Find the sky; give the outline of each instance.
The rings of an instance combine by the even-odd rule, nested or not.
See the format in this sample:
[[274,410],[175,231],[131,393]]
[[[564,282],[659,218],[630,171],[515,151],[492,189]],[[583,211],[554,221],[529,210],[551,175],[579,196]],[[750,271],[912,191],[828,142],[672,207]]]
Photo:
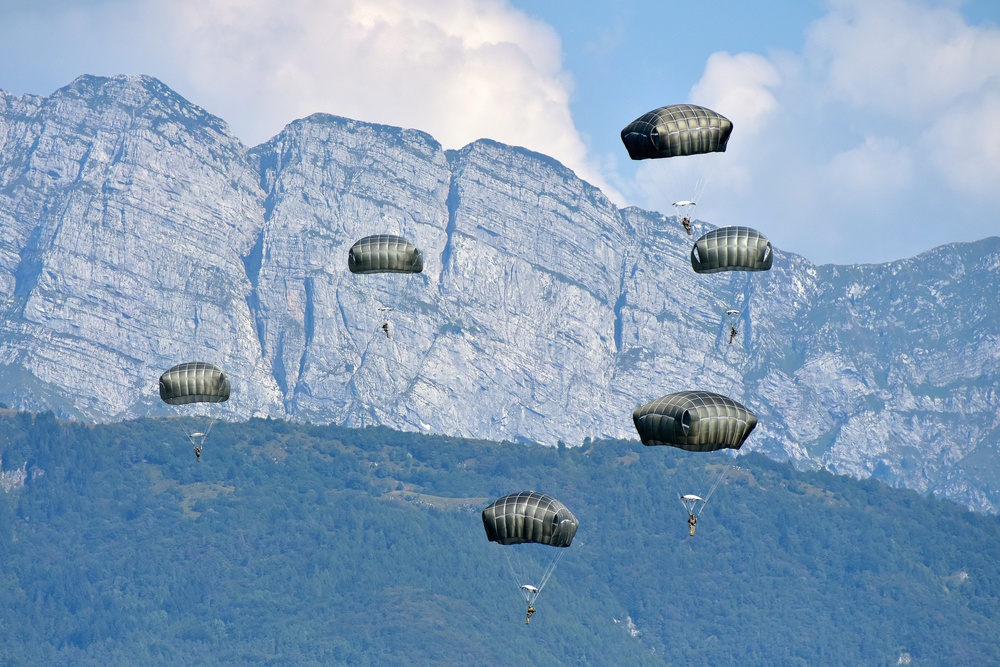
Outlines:
[[[873,263],[911,257],[942,244],[1000,235],[1000,0],[717,0],[710,3],[657,0],[93,0],[0,0],[0,90],[48,96],[80,75],[149,74],[222,119],[247,146],[264,142],[293,120],[318,112],[424,130],[451,149],[484,137],[551,155],[606,192],[619,206],[634,205],[672,215],[675,200],[695,199],[694,217],[719,225],[749,225],[765,233],[779,249],[797,253],[816,263]],[[725,154],[631,162],[620,140],[621,128],[655,107],[684,102],[706,105],[731,119],[735,127]]]

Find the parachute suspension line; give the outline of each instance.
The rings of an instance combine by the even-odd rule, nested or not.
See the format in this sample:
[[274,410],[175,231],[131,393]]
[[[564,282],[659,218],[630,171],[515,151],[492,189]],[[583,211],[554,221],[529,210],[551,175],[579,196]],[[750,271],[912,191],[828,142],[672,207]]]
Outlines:
[[[756,286],[753,280],[753,276],[751,272],[736,272],[739,273],[745,273],[743,286],[741,288],[734,286],[732,300],[732,310],[738,310],[737,319],[741,319],[747,310],[756,291]],[[733,275],[733,282],[736,283],[739,279],[739,275]]]
[[[729,338],[732,334],[732,329],[740,330],[745,314],[749,308],[756,291],[756,284],[751,273],[747,272],[743,279],[743,286],[739,289],[736,285],[740,279],[739,275],[733,275],[731,279],[732,286],[730,289],[732,296],[726,296],[729,308],[724,312],[723,325],[715,346],[722,347],[722,360],[728,366],[732,366],[731,349],[735,341],[730,342]],[[745,373],[746,355],[740,355],[743,362],[737,370],[739,378],[729,383],[726,394],[730,395]],[[703,359],[700,375],[704,377],[707,366],[708,358],[707,354]]]
[[[514,567],[514,563],[511,561],[510,556],[509,549],[503,549],[503,557],[507,559],[507,567],[510,571],[510,576],[514,579],[514,583],[520,586],[525,583],[521,579],[519,571],[521,568],[519,562],[517,568]],[[522,588],[521,591],[526,601],[528,598],[528,592]]]
[[[719,164],[719,160],[713,158],[718,156],[707,156],[703,156],[708,159],[709,165],[695,183],[692,201],[696,203],[701,200],[708,183],[712,177]],[[700,225],[698,230],[699,235],[707,231],[704,225]]]
[[699,515],[701,511],[695,512],[694,507],[699,501],[704,507],[705,500],[697,496],[689,496],[679,495],[679,499],[685,509],[690,515]]
[[369,336],[363,343],[363,349],[356,350],[357,362],[346,383],[347,387],[353,391],[366,407],[371,405],[368,401],[368,396],[363,396],[364,391],[362,384],[366,376],[379,371],[372,369],[371,360],[375,363],[381,358],[386,360],[387,365],[401,364],[400,348],[395,338],[391,336],[387,338],[380,324],[374,328]]
[[515,557],[518,561],[516,568],[511,558],[510,553],[511,549],[504,548],[503,552],[512,577],[515,583],[518,587],[526,601],[530,604],[532,598],[530,591],[522,587],[524,583],[523,573],[524,569],[523,564],[516,553]]
[[[359,359],[347,383],[350,386],[353,382],[356,391],[355,376],[359,373],[364,366],[368,356],[369,350],[376,339],[376,335],[384,335],[380,327],[376,327],[371,335],[363,342],[363,349],[361,349],[353,335],[348,334],[349,338],[355,349],[355,353]],[[376,289],[368,282],[366,282],[358,288],[368,308],[374,308],[381,316],[382,304],[376,297]],[[345,329],[348,329],[346,318],[344,320]]]
[[717,478],[703,502],[697,513],[698,517],[704,508],[726,475],[732,464],[735,459],[735,456],[729,456],[729,462],[722,472]]
[[[742,381],[742,371],[741,364],[735,362],[739,361],[739,352],[733,350],[734,344],[729,344],[728,340],[731,334],[731,329],[735,328],[738,323],[738,315],[730,315],[728,310],[722,328],[714,342],[715,349],[720,355],[724,366],[723,374],[719,379],[717,384],[719,393],[732,397],[733,392]],[[709,354],[706,354],[703,360],[700,376],[705,378]],[[735,374],[731,377],[727,377],[724,369],[732,369]]]
[[707,179],[704,177],[700,177],[695,183],[690,201],[698,202],[705,189]]
[[538,586],[538,591],[535,595],[535,600],[545,587],[552,575],[558,563],[565,553],[565,549],[560,548],[558,553],[552,560],[549,566],[545,572]]
[[[744,283],[742,289],[734,289],[733,304],[734,308],[726,312],[725,325],[721,335],[722,339],[719,344],[724,343],[731,334],[732,329],[740,330],[745,326],[744,317],[752,302],[756,292],[757,284],[752,273],[747,272],[744,278]],[[739,363],[733,364],[730,358],[733,344],[726,344],[723,355],[725,363],[735,369],[736,375],[731,381],[727,388],[726,395],[735,396],[737,388],[743,386],[743,380],[749,367],[749,350],[746,345],[741,352],[732,351],[735,358]],[[739,280],[738,276],[733,276],[734,283]],[[742,392],[738,398],[743,399]],[[746,332],[743,332],[745,341]]]
[[527,580],[527,569],[520,554],[515,553],[513,559],[510,554],[511,549],[503,549],[511,576],[518,587],[526,603],[532,605],[537,599],[549,581],[562,557],[565,553],[565,549],[559,548],[557,554],[551,558],[548,565],[537,582]]
[[196,447],[202,447],[212,429],[217,421],[215,417],[206,417],[208,425],[204,432],[199,432],[189,433],[188,436],[189,442]]
[[[696,501],[685,502],[685,496],[678,492],[679,499],[687,512],[695,516],[699,517],[713,495],[727,474],[732,465],[735,460],[735,456],[729,456],[729,461],[724,469],[716,478],[708,493],[704,498],[700,498]],[[694,505],[698,505],[696,510]]]

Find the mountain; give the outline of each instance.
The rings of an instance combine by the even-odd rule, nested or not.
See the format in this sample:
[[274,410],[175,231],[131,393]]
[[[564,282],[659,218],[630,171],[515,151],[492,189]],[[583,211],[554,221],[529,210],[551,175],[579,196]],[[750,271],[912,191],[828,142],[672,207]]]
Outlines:
[[[357,430],[260,419],[216,425],[198,464],[184,435],[200,425],[193,419],[148,418],[95,426],[5,410],[0,415],[0,457],[12,474],[0,493],[0,663],[7,665],[513,665],[991,665],[1000,663],[1000,582],[994,557],[1000,544],[1000,517],[972,513],[950,502],[822,471],[802,472],[754,453],[737,459],[703,513],[692,538],[676,492],[716,479],[730,457],[609,440],[572,448],[492,443],[371,428]],[[570,548],[488,543],[479,513],[494,498],[532,488],[563,500],[581,524]],[[512,566],[557,564],[528,627],[518,584],[540,582],[512,577]]]
[[[621,209],[552,158],[485,139],[450,152],[425,133],[320,114],[296,121],[267,143],[248,149],[217,119],[150,77],[83,77],[48,97],[0,95],[0,400],[12,407],[101,422],[174,413],[157,400],[156,377],[174,363],[198,359],[222,365],[233,378],[233,399],[216,410],[226,418],[272,417],[349,426],[373,425],[470,438],[577,445],[589,438],[634,438],[630,412],[653,397],[697,387],[731,395],[759,414],[761,424],[745,448],[782,460],[942,495],[984,512],[1000,510],[1000,325],[992,314],[1000,280],[1000,238],[941,247],[914,258],[880,265],[820,266],[775,248],[774,268],[765,274],[695,275],[689,266],[690,239],[673,219],[634,208]],[[357,238],[374,233],[400,234],[418,243],[426,259],[422,275],[356,276],[346,271],[346,251]],[[738,339],[728,346],[724,311],[740,308]],[[381,307],[391,308],[392,339],[381,333]]]

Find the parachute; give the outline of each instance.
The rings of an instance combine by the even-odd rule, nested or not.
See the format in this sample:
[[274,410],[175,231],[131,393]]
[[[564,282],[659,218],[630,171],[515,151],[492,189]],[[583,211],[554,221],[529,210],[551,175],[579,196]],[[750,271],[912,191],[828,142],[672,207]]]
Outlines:
[[512,494],[499,499],[483,510],[482,515],[485,530],[489,541],[505,545],[519,544],[531,542],[555,547],[570,547],[579,523],[575,516],[559,501],[547,495],[531,491]]
[[230,396],[231,386],[228,376],[218,367],[212,364],[203,362],[190,362],[177,365],[162,374],[159,380],[160,399],[169,404],[177,405],[201,402],[210,402],[214,403],[227,401]]
[[731,121],[712,110],[691,104],[665,106],[646,113],[627,125],[621,132],[621,138],[631,158],[635,160],[676,157],[715,152],[725,152],[733,126]]
[[772,245],[765,235],[752,228],[743,226],[727,226],[704,233],[692,246],[690,259],[693,270],[700,274],[727,272],[746,272],[742,287],[734,276],[731,287],[730,306],[735,305],[740,307],[727,309],[721,332],[724,341],[728,334],[730,346],[739,332],[739,322],[749,305],[756,286],[751,278],[752,273],[771,270],[773,260]]
[[509,494],[495,501],[482,512],[483,524],[488,540],[507,547],[503,551],[513,578],[530,609],[544,588],[565,551],[560,549],[550,556],[547,564],[529,563],[527,554],[521,552],[521,546],[537,545],[566,548],[571,545],[578,527],[578,521],[574,514],[561,502],[550,496],[532,491]]
[[685,231],[690,234],[692,229],[691,210],[701,196],[717,163],[714,159],[705,159],[709,154],[725,152],[733,127],[731,121],[712,110],[692,104],[676,104],[662,107],[646,113],[627,125],[621,132],[621,138],[632,160],[683,157],[683,161],[664,170],[665,190],[674,195],[683,194],[682,198],[673,204],[679,215]]
[[421,251],[412,243],[402,237],[391,235],[373,235],[358,240],[350,249],[348,259],[348,267],[351,272],[357,274],[384,273],[421,273],[423,269],[423,259]]
[[[230,397],[231,387],[230,380],[223,370],[212,364],[204,362],[190,362],[177,365],[162,374],[159,380],[160,397],[165,403],[173,405],[185,405],[195,403],[218,403],[227,401]],[[199,461],[204,443],[215,421],[214,417],[209,419],[208,426],[202,431],[196,431],[188,434],[188,438],[193,446]]]
[[[633,412],[633,421],[643,444],[648,446],[665,445],[696,452],[709,452],[724,449],[739,449],[757,425],[757,416],[733,399],[711,392],[697,390],[679,392],[667,395],[646,404]],[[729,462],[717,477],[709,492],[704,498],[693,494],[680,495],[681,502],[687,510],[692,536],[697,519],[733,463],[731,457]]]
[[722,395],[706,391],[696,390],[669,394],[646,404],[633,412],[633,421],[643,444],[648,446],[667,445],[690,451],[707,452],[725,448],[739,449],[757,425],[757,416],[735,400]]
[[[348,252],[348,268],[352,274],[391,274],[395,273],[410,274],[423,273],[423,253],[411,242],[400,236],[380,234],[365,237],[355,242]],[[391,323],[389,314],[394,308],[385,306],[375,301],[381,320],[380,328],[391,347]],[[369,299],[375,300],[370,294]]]
[[693,245],[690,258],[692,267],[696,273],[713,273],[725,271],[765,271],[771,269],[773,259],[771,245],[768,238],[755,229],[742,226],[730,226],[716,229],[708,232],[699,238]]

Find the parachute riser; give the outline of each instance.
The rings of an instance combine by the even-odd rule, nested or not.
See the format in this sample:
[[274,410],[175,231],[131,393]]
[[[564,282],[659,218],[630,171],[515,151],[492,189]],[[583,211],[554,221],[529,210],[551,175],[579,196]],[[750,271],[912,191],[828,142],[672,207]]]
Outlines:
[[700,516],[701,511],[711,498],[728,472],[735,459],[735,455],[729,456],[729,461],[726,466],[716,479],[709,492],[706,496],[696,516]]
[[[210,432],[217,421],[217,419],[212,417],[205,417],[207,427],[202,431],[188,433],[187,436],[190,443],[197,448],[202,448]],[[191,418],[196,420],[199,418]]]
[[[503,551],[512,577],[526,603],[530,606],[534,604],[546,586],[565,552],[562,548],[558,549],[556,554],[550,558],[547,565],[539,578],[529,583],[528,568],[525,563],[526,557],[522,557],[516,548],[505,548]],[[532,582],[537,581],[537,586]]]
[[680,501],[689,515],[699,516],[706,503],[705,500],[697,496],[680,496]]

